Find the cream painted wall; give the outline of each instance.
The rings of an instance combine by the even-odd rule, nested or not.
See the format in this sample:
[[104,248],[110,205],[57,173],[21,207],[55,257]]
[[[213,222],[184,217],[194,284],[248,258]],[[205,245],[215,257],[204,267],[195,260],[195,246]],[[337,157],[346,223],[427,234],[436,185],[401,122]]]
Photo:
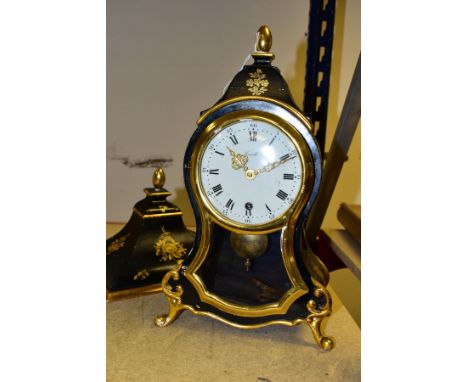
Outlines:
[[[111,157],[128,156],[132,159],[144,158],[156,154],[173,157],[173,164],[166,168],[166,188],[173,192],[171,200],[184,210],[186,224],[193,224],[193,216],[183,183],[182,161],[186,145],[195,127],[195,121],[200,112],[214,104],[225,86],[240,68],[245,58],[253,49],[256,31],[260,25],[267,24],[273,33],[274,64],[280,68],[290,87],[297,104],[302,105],[303,97],[309,0],[282,1],[278,0],[243,0],[229,1],[201,0],[197,1],[181,0],[172,1],[112,0],[107,3],[107,220],[126,222],[129,218],[134,204],[144,196],[142,189],[151,186],[152,169],[129,168]],[[332,73],[329,116],[329,137],[333,134],[360,49],[360,1],[337,0],[336,24]],[[350,158],[345,166],[325,221],[325,226],[337,226],[336,211],[340,202],[360,202],[360,128],[351,147]]]

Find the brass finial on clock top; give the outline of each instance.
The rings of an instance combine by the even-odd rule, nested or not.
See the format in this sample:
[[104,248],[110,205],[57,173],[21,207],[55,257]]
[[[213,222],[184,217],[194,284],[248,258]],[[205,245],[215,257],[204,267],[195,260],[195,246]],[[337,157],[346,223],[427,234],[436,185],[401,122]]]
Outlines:
[[262,25],[258,30],[256,36],[255,51],[251,53],[251,57],[258,63],[264,62],[269,63],[275,58],[274,54],[270,52],[272,45],[273,40],[271,32],[267,25]]
[[165,174],[163,169],[161,168],[156,168],[153,174],[152,182],[155,189],[161,189],[164,187],[165,179]]
[[207,316],[238,328],[252,329],[277,324],[292,326],[304,323],[308,325],[318,346],[324,350],[332,350],[334,340],[322,334],[322,322],[331,312],[331,297],[325,287],[328,282],[328,271],[307,245],[304,235],[304,225],[317,197],[321,180],[322,162],[311,124],[294,102],[288,87],[278,68],[271,65],[274,55],[270,53],[272,38],[269,28],[263,25],[257,32],[255,52],[251,53],[253,64],[247,64],[234,76],[220,100],[197,119],[197,127],[188,144],[184,158],[184,179],[196,220],[196,235],[193,248],[181,262],[164,276],[161,286],[169,305],[169,313],[155,317],[154,322],[160,328],[172,323],[186,309],[197,315]]
[[267,53],[270,51],[272,44],[272,36],[269,28],[265,25],[262,25],[257,32],[256,51],[259,51]]

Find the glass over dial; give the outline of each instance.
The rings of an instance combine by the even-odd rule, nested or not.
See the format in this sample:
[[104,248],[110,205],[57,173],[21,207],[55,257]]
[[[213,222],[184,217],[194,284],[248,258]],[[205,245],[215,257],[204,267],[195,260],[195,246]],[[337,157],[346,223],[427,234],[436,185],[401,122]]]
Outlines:
[[301,188],[303,172],[301,160],[297,153],[297,149],[290,137],[274,124],[263,120],[249,119],[242,119],[226,126],[212,137],[204,149],[199,166],[201,184],[201,188],[212,207],[225,218],[234,222],[247,225],[260,225],[268,223],[281,217],[287,213],[298,196]]

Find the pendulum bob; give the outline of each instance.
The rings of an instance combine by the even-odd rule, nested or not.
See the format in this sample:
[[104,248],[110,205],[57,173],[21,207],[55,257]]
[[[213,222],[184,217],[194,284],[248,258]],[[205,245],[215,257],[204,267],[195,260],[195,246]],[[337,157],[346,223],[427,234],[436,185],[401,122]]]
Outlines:
[[248,272],[252,264],[252,260],[262,255],[265,251],[268,245],[268,239],[267,235],[257,234],[259,235],[251,234],[241,234],[231,233],[230,238],[230,242],[231,246],[236,254],[241,257],[245,259],[245,267]]
[[172,194],[163,188],[165,177],[163,170],[159,168],[154,171],[153,182],[154,187],[143,189],[147,196],[135,204],[131,218],[121,231],[106,241],[106,300],[110,301],[127,297],[133,297],[161,291],[161,281],[163,276],[185,257],[192,247],[194,239],[194,233],[186,228],[182,219],[182,211],[176,206],[165,199]]

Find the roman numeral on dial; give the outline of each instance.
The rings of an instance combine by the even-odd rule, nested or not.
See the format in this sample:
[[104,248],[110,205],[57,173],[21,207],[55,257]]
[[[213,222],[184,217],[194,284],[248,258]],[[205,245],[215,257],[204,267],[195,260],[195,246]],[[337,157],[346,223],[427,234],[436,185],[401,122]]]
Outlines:
[[229,199],[226,204],[225,207],[231,210],[232,211],[235,204],[235,202],[231,199]]
[[211,169],[213,170],[209,170],[209,173],[213,175],[219,175],[219,169]]
[[281,161],[288,159],[291,155],[290,154],[286,154],[282,156],[281,155],[280,160],[283,160]]
[[288,195],[287,193],[280,189],[277,193],[276,196],[282,200],[284,201]]
[[237,145],[238,143],[237,137],[234,135],[232,135],[229,137],[230,139],[233,143],[233,144]]
[[283,179],[289,180],[293,180],[294,178],[294,174],[285,173],[284,175],[283,173]]
[[216,195],[217,196],[221,194],[223,192],[221,184],[219,184],[215,186],[212,189],[213,191]]
[[249,130],[249,137],[250,141],[255,142],[257,141],[257,131],[253,130]]

